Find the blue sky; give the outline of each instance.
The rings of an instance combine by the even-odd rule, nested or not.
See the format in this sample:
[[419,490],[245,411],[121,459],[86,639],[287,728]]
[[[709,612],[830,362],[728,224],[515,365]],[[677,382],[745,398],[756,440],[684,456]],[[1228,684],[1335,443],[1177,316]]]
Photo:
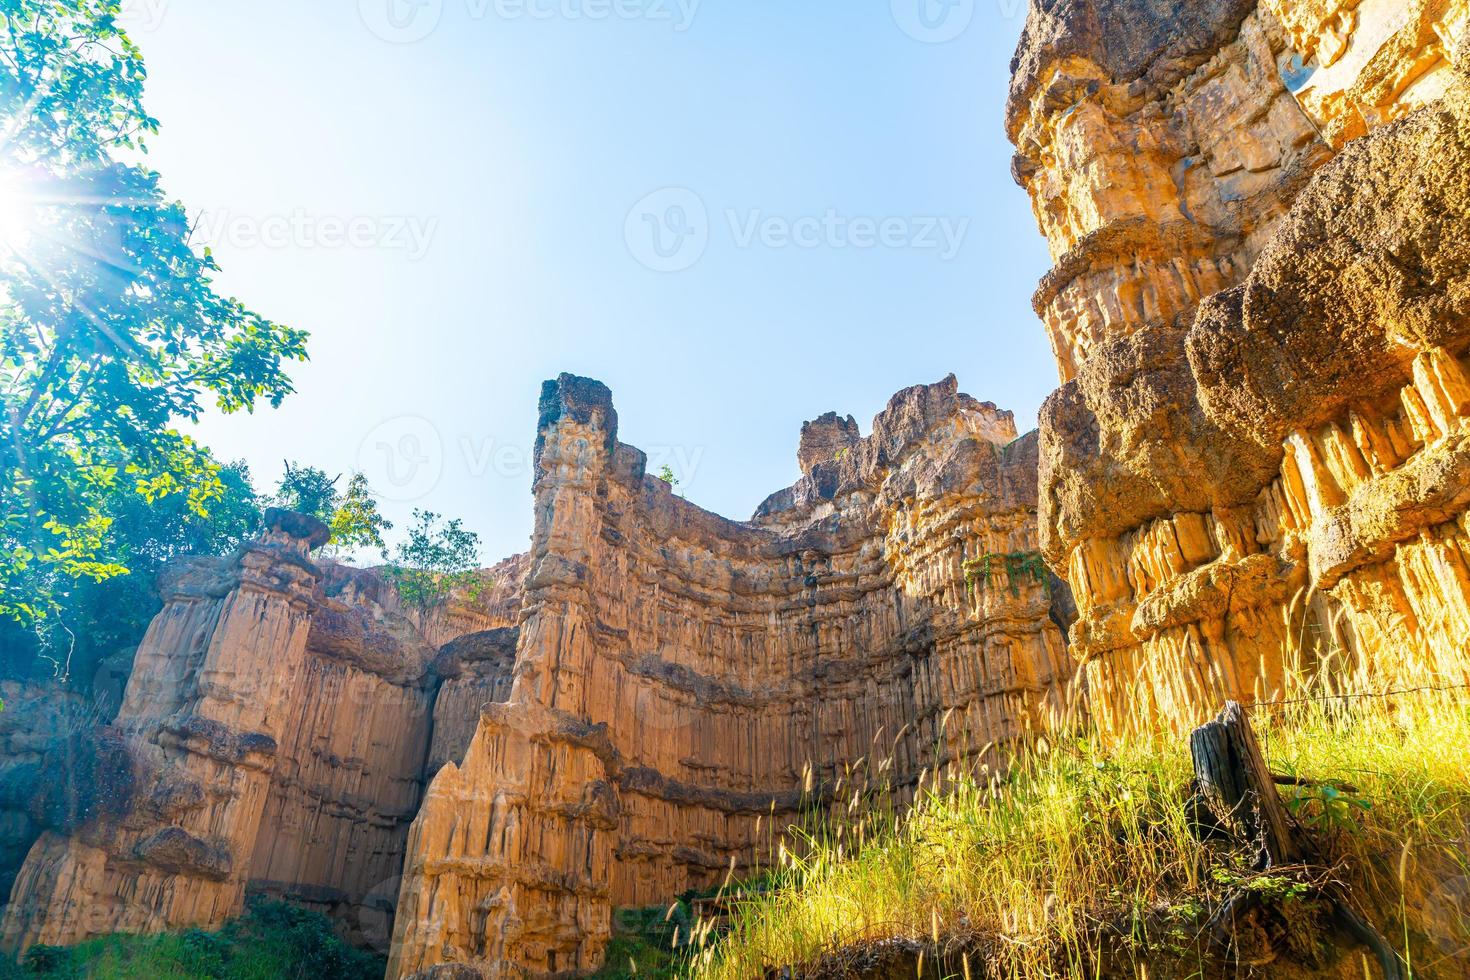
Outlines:
[[205,422],[201,435],[222,457],[248,459],[261,484],[273,483],[285,458],[344,473],[364,468],[397,522],[417,505],[462,518],[483,536],[487,561],[525,548],[532,524],[529,461],[540,381],[565,371],[597,377],[613,388],[624,439],[674,467],[691,501],[742,519],[769,493],[793,482],[799,424],[829,409],[854,414],[864,428],[896,389],[957,373],[964,391],[1014,410],[1024,431],[1057,377],[1030,295],[1049,263],[1024,193],[1011,182],[1002,121],[1008,62],[1023,20],[1020,0],[303,0],[130,0],[128,22],[150,65],[149,107],[164,125],[150,156],[169,190],[200,215],[198,234],[223,264],[222,286],[265,315],[312,331],[311,362],[293,372],[299,392],[279,410]]

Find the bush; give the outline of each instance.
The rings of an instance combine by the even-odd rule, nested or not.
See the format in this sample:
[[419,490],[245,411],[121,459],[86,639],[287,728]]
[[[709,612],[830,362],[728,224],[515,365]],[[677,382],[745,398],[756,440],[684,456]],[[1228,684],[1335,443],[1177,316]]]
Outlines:
[[380,980],[386,968],[385,960],[349,946],[334,933],[331,921],[325,915],[282,902],[252,899],[245,915],[213,933],[194,928],[177,934],[143,936],[115,935],[93,940],[74,947],[36,946],[28,952],[21,967],[0,956],[0,980],[20,980],[32,977],[98,980],[277,980]]
[[54,976],[70,976],[75,972],[73,968],[73,951],[67,948],[37,944],[28,951],[24,962],[26,970],[31,973]]

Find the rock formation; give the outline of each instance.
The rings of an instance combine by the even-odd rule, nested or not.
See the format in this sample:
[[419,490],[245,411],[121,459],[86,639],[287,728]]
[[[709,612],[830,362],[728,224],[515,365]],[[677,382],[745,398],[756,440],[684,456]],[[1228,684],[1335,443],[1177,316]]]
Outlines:
[[866,439],[833,414],[806,425],[800,446],[801,482],[766,501],[752,523],[731,522],[688,504],[646,471],[644,454],[617,441],[617,416],[605,386],[566,374],[544,388],[536,453],[535,522],[510,702],[487,708],[462,763],[445,765],[432,782],[411,834],[389,974],[399,978],[449,963],[469,965],[488,976],[587,970],[599,965],[613,906],[653,904],[751,868],[771,847],[770,827],[782,828],[859,758],[891,757],[893,782],[910,791],[924,770],[990,751],[1062,714],[1069,663],[1052,612],[1066,591],[1035,560],[1035,437],[1017,440],[1011,415],[958,393],[954,379],[897,394]]
[[153,931],[192,924],[215,926],[240,908],[277,750],[287,721],[286,705],[302,668],[310,622],[308,611],[320,570],[305,557],[311,545],[325,542],[326,527],[306,518],[272,510],[266,535],[231,562],[194,563],[167,589],[165,609],[153,622],[137,653],[130,685],[115,724],[124,752],[119,753],[119,791],[94,818],[69,837],[48,830],[33,847],[16,883],[2,928],[7,945],[62,944],[116,931]]
[[[464,747],[479,719],[462,701],[480,695],[487,701],[509,687],[509,661],[475,652],[454,654],[454,641],[435,651],[429,640],[469,629],[513,634],[523,561],[514,558],[490,571],[494,580],[474,602],[459,596],[429,614],[403,608],[392,588],[377,573],[310,561],[308,553],[325,531],[307,519],[273,510],[265,537],[230,559],[187,559],[169,568],[162,586],[165,606],[142,641],[115,725],[102,738],[118,740],[111,760],[125,784],[101,800],[86,787],[97,767],[87,749],[95,738],[82,710],[15,699],[5,715],[37,716],[30,742],[46,737],[45,727],[65,724],[75,745],[58,789],[37,795],[51,780],[8,778],[51,816],[17,883],[3,926],[7,946],[73,942],[109,932],[215,925],[239,912],[245,891],[287,898],[334,913],[352,938],[386,952],[406,840],[427,779],[425,760],[433,744]],[[25,742],[6,768],[26,770]],[[23,825],[5,839],[30,842]]]
[[[1011,415],[960,393],[953,378],[898,393],[863,438],[854,419],[829,413],[802,427],[796,484],[769,497],[749,522],[726,521],[679,498],[619,436],[610,391],[568,374],[544,386],[537,442],[532,551],[492,568],[485,588],[432,610],[407,609],[382,575],[312,561],[322,526],[273,510],[265,537],[230,558],[180,562],[164,582],[165,607],[144,637],[115,722],[78,748],[70,783],[27,809],[9,788],[39,760],[17,725],[0,729],[13,754],[0,785],[0,820],[18,842],[45,826],[18,875],[0,932],[8,948],[224,921],[253,889],[330,910],[359,941],[391,946],[389,975],[556,975],[597,967],[616,905],[645,905],[755,869],[802,810],[833,805],[837,785],[864,759],[901,800],[950,764],[995,762],[1018,737],[1063,723],[1080,703],[1104,730],[1202,721],[1224,699],[1270,698],[1297,676],[1332,687],[1455,684],[1470,680],[1470,362],[1470,0],[1036,0],[1017,55],[1007,125],[1018,150],[1014,168],[1057,261],[1035,297],[1062,375],[1036,433],[1018,439]],[[34,724],[67,732],[88,706],[66,703]]]
[[389,949],[393,977],[453,964],[491,976],[588,970],[600,963],[615,906],[652,904],[758,866],[803,807],[830,803],[833,786],[857,762],[869,759],[901,800],[929,773],[963,760],[995,761],[1018,736],[1056,724],[1071,704],[1064,634],[1072,610],[1066,587],[1041,565],[1035,528],[1037,437],[1017,438],[1011,415],[959,393],[954,378],[899,393],[862,438],[854,421],[829,414],[802,428],[799,482],[767,499],[751,522],[728,521],[686,502],[646,471],[644,454],[619,442],[610,392],[597,382],[565,375],[544,387],[537,445],[533,550],[487,571],[484,588],[429,611],[405,608],[384,575],[311,560],[325,530],[311,520],[272,510],[266,536],[231,558],[181,561],[164,581],[165,606],[142,642],[115,725],[98,741],[92,771],[114,773],[35,843],[18,878],[2,927],[7,948],[76,941],[110,932],[216,925],[240,911],[247,891],[288,898],[332,912],[355,940]]
[[1465,354],[1470,341],[1470,206],[1465,83],[1451,53],[1465,43],[1470,6],[1465,0],[1217,0],[1163,5],[1142,0],[1058,0],[1033,4],[1015,61],[1007,125],[1018,151],[1014,167],[1057,262],[1035,295],[1064,383],[1042,411],[1040,537],[1048,560],[1071,584],[1080,614],[1071,645],[1087,680],[1092,715],[1107,730],[1163,720],[1181,727],[1202,721],[1225,698],[1264,698],[1282,692],[1287,676],[1309,675],[1333,686],[1462,683],[1469,677],[1470,567],[1465,560],[1465,417],[1470,410]]
[[82,790],[81,780],[61,779],[56,772],[58,760],[64,761],[66,773],[87,768],[90,737],[96,716],[110,721],[112,705],[96,703],[106,698],[91,699],[58,685],[31,680],[9,679],[0,682],[0,766],[0,899],[8,895],[28,850],[46,828],[70,830],[89,808],[89,800]]

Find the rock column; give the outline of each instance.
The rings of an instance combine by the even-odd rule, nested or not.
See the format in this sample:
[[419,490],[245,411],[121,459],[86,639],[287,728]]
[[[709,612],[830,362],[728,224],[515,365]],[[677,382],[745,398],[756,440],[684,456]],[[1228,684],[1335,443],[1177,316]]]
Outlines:
[[440,964],[457,964],[491,978],[589,971],[599,967],[611,927],[610,883],[620,808],[613,779],[619,766],[605,726],[589,723],[586,684],[594,651],[589,635],[597,623],[588,586],[588,542],[598,534],[597,495],[616,451],[616,418],[609,390],[598,382],[564,376],[544,386],[536,454],[536,531],[510,703],[488,705],[461,764],[446,763],[431,783],[410,835],[388,974],[393,979],[425,972]]
[[307,555],[326,540],[328,530],[315,520],[275,509],[267,512],[267,533],[231,559],[193,561],[165,587],[166,605],[143,639],[115,729],[131,770],[94,816],[69,836],[50,831],[36,841],[18,877],[2,927],[6,949],[20,952],[36,943],[69,944],[114,932],[150,932],[186,926],[216,927],[240,912],[279,738],[306,650],[312,594],[321,572]]

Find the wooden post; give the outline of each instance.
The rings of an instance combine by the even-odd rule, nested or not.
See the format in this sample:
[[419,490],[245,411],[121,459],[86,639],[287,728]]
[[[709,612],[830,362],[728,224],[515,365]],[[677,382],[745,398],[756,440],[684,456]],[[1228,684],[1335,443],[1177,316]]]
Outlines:
[[[1190,745],[1198,792],[1217,821],[1237,836],[1260,844],[1257,870],[1306,861],[1314,863],[1316,855],[1310,841],[1293,832],[1293,824],[1282,804],[1276,788],[1279,778],[1271,773],[1242,706],[1232,700],[1215,720],[1198,728],[1191,734]],[[1376,955],[1385,980],[1404,980],[1406,973],[1402,960],[1377,930],[1350,905],[1346,889],[1330,884],[1319,893],[1333,904],[1339,923]],[[1242,893],[1235,894],[1211,919],[1223,929]]]
[[1261,844],[1260,871],[1275,865],[1294,863],[1299,857],[1299,850],[1291,830],[1291,823],[1282,805],[1272,777],[1241,704],[1229,701],[1217,719],[1202,726],[1192,733],[1190,742],[1195,774],[1199,790],[1216,818],[1224,825]]

